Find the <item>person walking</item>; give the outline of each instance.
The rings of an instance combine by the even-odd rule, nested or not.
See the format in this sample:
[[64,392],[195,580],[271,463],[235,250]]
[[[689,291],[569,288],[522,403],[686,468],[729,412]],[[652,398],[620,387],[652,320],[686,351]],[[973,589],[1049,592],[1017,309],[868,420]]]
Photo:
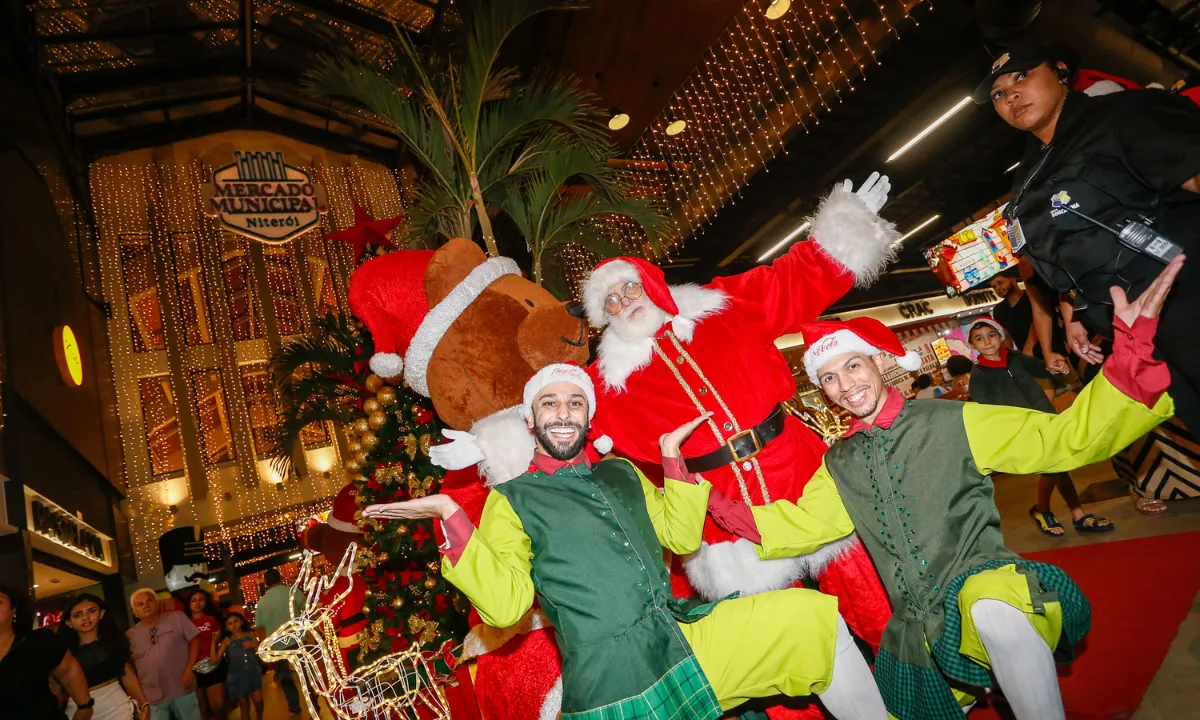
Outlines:
[[224,626],[221,636],[213,635],[209,659],[212,664],[228,662],[227,683],[229,701],[237,702],[240,710],[240,720],[250,720],[250,704],[253,703],[258,720],[263,720],[262,669],[256,656],[257,640],[246,624],[244,617],[237,613],[230,613],[224,619]]
[[[58,632],[83,669],[91,695],[95,700],[93,720],[149,720],[150,709],[132,662],[128,640],[124,633],[118,628],[103,599],[87,592],[70,598],[64,605],[63,620]],[[67,709],[68,716],[74,713],[75,701],[69,701]]]
[[[197,688],[196,692],[201,714],[204,719],[224,720],[227,716],[225,686],[225,680],[228,664],[222,659],[219,663],[201,662],[196,670]],[[197,589],[188,597],[187,604],[189,618],[199,633],[198,640],[202,653],[207,653],[213,644],[215,637],[220,634],[222,625],[221,621],[222,613],[215,606],[210,595],[202,589]]]
[[65,716],[50,688],[50,678],[56,679],[61,684],[76,707],[71,720],[91,720],[95,703],[90,694],[85,674],[63,640],[49,629],[34,629],[34,616],[27,595],[0,583],[0,708],[5,716],[25,720],[62,720]]
[[184,613],[177,611],[162,612],[156,592],[148,588],[141,588],[133,593],[130,599],[134,615],[139,621],[126,634],[129,641],[134,664],[147,700],[151,707],[149,720],[202,720],[195,691],[196,683],[193,667],[200,658],[199,632]]
[[[302,610],[299,593],[292,600],[288,587],[282,584],[282,578],[278,569],[270,568],[264,574],[264,584],[268,587],[257,603],[255,615],[255,628],[261,641],[272,634],[280,626],[291,618],[293,612],[297,614]],[[300,714],[300,701],[299,692],[289,664],[286,660],[274,662],[271,666],[280,687],[285,697],[289,714]],[[313,699],[313,707],[317,707],[315,694]],[[288,602],[293,602],[290,611]]]

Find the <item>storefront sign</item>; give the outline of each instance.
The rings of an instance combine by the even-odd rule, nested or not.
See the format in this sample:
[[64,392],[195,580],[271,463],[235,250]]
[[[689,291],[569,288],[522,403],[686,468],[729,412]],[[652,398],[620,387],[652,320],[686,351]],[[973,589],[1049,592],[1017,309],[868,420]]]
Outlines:
[[318,227],[321,215],[328,209],[323,188],[312,180],[304,170],[285,164],[282,153],[234,151],[235,162],[215,171],[212,182],[203,187],[203,199],[206,213],[219,219],[222,225],[234,232],[267,243],[283,243]]
[[934,311],[928,301],[919,301],[900,304],[897,310],[902,318],[909,319],[915,319],[927,316],[933,315]]
[[35,547],[101,572],[110,572],[116,569],[115,556],[112,539],[96,530],[86,523],[29,488],[25,486],[26,525],[33,537]]
[[82,384],[83,376],[83,368],[82,357],[78,343],[72,330],[69,326],[63,325],[55,328],[53,334],[54,351],[59,371],[64,383],[76,388]]

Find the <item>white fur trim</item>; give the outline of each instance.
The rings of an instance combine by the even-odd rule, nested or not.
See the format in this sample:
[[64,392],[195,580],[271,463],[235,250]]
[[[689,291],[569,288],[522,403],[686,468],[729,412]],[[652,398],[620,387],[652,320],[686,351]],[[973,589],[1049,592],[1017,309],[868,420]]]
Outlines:
[[[597,362],[599,373],[607,386],[619,392],[623,390],[628,377],[651,362],[654,342],[652,336],[631,341],[621,338],[610,328],[603,333],[597,348]],[[702,320],[718,313],[728,307],[729,299],[725,293],[717,289],[693,284],[669,286],[670,292],[679,310],[679,315],[672,320],[672,329],[682,342],[687,343],[693,339],[695,325]]]
[[370,369],[378,376],[384,378],[393,378],[401,374],[404,367],[404,363],[403,359],[400,355],[393,353],[374,353],[369,362]]
[[326,520],[326,524],[330,527],[336,530],[349,533],[362,534],[363,530],[355,523],[342,520],[335,517],[331,514]]
[[604,310],[609,287],[618,282],[642,282],[639,273],[633,265],[623,260],[613,260],[592,271],[583,284],[582,299],[589,322],[599,329],[608,324],[610,318]]
[[593,384],[590,377],[584,369],[578,366],[564,363],[556,363],[547,366],[536,372],[525,385],[523,391],[523,403],[520,409],[522,417],[528,419],[532,414],[532,405],[538,393],[548,385],[560,382],[565,382],[573,384],[583,390],[588,402],[588,416],[590,421],[594,416],[596,408],[596,398]]
[[919,353],[910,350],[903,355],[896,358],[897,363],[905,370],[913,371],[918,370],[922,367],[923,363],[922,359]]
[[506,628],[498,628],[482,623],[471,628],[464,640],[460,663],[499,649],[515,636],[529,633],[542,628],[552,628],[553,624],[540,608],[532,608],[515,624]]
[[821,203],[812,220],[811,236],[829,256],[852,273],[859,288],[871,285],[886,266],[897,257],[893,246],[900,236],[894,225],[870,210],[861,198],[837,184]]
[[521,414],[519,407],[513,406],[497,412],[474,423],[469,431],[475,436],[475,442],[484,455],[484,460],[479,463],[479,471],[485,476],[485,485],[491,488],[526,473],[533,460],[536,447],[533,436]]
[[563,684],[561,672],[551,689],[548,692],[539,712],[539,716],[538,720],[555,720],[560,717],[563,694]]
[[606,455],[611,452],[612,452],[614,445],[612,438],[607,435],[603,435],[593,440],[593,448],[601,455]]
[[452,324],[461,314],[492,282],[506,275],[521,275],[520,269],[514,260],[502,257],[489,259],[477,266],[444,298],[425,316],[412,339],[405,356],[404,378],[412,389],[425,397],[429,397],[426,373],[430,359],[439,342]]
[[994,318],[983,316],[985,317],[977,317],[970,322],[968,329],[968,341],[970,340],[969,335],[969,331],[977,324],[981,323],[989,325],[998,332],[1002,340],[1006,337],[1006,332],[1001,324],[993,319]]
[[840,329],[823,337],[817,343],[809,343],[805,351],[803,359],[806,372],[810,380],[815,386],[820,387],[817,374],[821,366],[830,359],[850,353],[859,353],[869,356],[878,355],[883,350],[872,345],[850,330],[846,329]]
[[693,587],[708,601],[717,601],[735,592],[750,595],[791,587],[801,576],[815,577],[832,561],[856,545],[858,540],[856,535],[852,534],[831,543],[808,555],[772,560],[759,560],[752,542],[746,539],[713,544],[703,543],[700,549],[684,558],[684,569]]

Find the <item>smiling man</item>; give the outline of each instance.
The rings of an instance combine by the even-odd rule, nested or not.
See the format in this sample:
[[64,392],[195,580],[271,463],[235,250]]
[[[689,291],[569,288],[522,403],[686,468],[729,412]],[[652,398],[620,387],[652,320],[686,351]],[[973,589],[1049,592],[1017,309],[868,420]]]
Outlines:
[[755,697],[817,695],[827,710],[838,719],[886,720],[886,712],[870,671],[838,613],[836,599],[808,589],[791,589],[706,604],[672,597],[662,549],[684,554],[698,548],[706,512],[713,512],[744,533],[753,525],[746,506],[731,503],[703,480],[688,473],[681,462],[680,445],[709,416],[703,415],[657,438],[666,479],[663,490],[653,485],[629,462],[615,458],[591,464],[584,449],[596,403],[592,381],[580,367],[554,364],[538,372],[525,387],[523,412],[535,437],[537,452],[531,471],[490,490],[478,529],[449,497],[440,495],[366,508],[363,515],[376,518],[440,518],[445,529],[442,574],[469,598],[486,623],[504,629],[520,620],[536,598],[552,621],[563,660],[563,718],[670,718],[708,720]]
[[906,399],[883,383],[884,354],[906,355],[898,337],[871,317],[806,326],[805,370],[828,397],[855,417],[845,438],[834,444],[800,500],[752,508],[761,559],[800,554],[856,527],[886,586],[894,610],[876,658],[875,674],[889,712],[900,720],[951,720],[962,717],[959,688],[1001,687],[1018,720],[1062,720],[1064,713],[1054,663],[1070,659],[1074,646],[1090,626],[1090,607],[1076,585],[1058,567],[1022,559],[1004,545],[990,474],[1063,472],[1109,457],[1171,415],[1173,404],[1163,393],[1169,382],[1166,366],[1150,357],[1158,313],[1182,262],[1177,260],[1132,304],[1119,289],[1112,292],[1118,334],[1113,356],[1070,409],[1059,416],[1021,408]]

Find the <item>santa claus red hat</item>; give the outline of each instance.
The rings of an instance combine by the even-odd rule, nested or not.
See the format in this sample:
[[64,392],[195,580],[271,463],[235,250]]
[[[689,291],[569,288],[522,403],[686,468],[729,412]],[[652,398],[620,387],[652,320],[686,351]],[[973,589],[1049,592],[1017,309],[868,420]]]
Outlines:
[[370,360],[370,369],[380,377],[391,378],[401,374],[410,387],[425,397],[429,396],[426,374],[433,352],[453,322],[491,283],[505,275],[521,275],[516,262],[508,258],[491,258],[477,266],[434,307],[429,309],[425,286],[425,274],[436,251],[424,250],[402,250],[368,260],[352,274],[348,297],[351,310],[371,330],[375,351]]
[[976,318],[971,321],[970,328],[972,331],[977,324],[985,324],[990,326],[997,331],[1001,339],[1006,338],[1006,332],[1003,327],[999,322],[988,316],[982,316]]
[[656,306],[667,314],[672,324],[672,330],[681,337],[690,338],[696,322],[679,315],[679,308],[667,284],[662,270],[645,259],[624,256],[604,260],[597,264],[586,280],[583,287],[583,303],[590,323],[597,328],[605,327],[611,319],[604,308],[611,287],[618,282],[637,282],[641,284],[645,296]]
[[842,322],[818,322],[802,326],[801,331],[807,347],[803,358],[806,372],[813,384],[819,386],[817,375],[819,368],[830,359],[844,354],[855,353],[871,356],[886,352],[896,356],[897,363],[906,370],[917,370],[923,365],[919,353],[906,349],[896,335],[880,321],[867,317],[861,317]]
[[[573,384],[583,390],[588,403],[588,420],[593,420],[596,410],[596,396],[592,379],[583,368],[573,363],[556,363],[544,367],[533,375],[524,386],[523,401],[520,412],[523,418],[527,419],[532,416],[532,406],[539,392],[550,384],[565,382]],[[593,446],[601,455],[611,452],[613,445],[612,440],[606,435],[592,438]]]
[[363,531],[357,524],[355,516],[359,509],[356,500],[358,490],[354,484],[350,482],[334,498],[332,509],[325,523],[330,527],[338,531],[361,534]]

